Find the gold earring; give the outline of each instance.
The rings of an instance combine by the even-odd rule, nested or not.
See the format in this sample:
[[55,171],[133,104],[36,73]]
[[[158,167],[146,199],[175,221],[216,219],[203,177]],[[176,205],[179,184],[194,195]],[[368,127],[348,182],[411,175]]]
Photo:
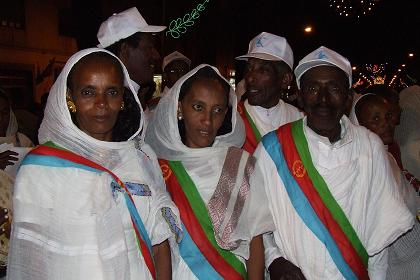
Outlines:
[[180,110],[178,110],[177,113],[177,118],[179,121],[183,119],[183,118],[182,114]]
[[125,106],[125,104],[123,100],[120,107],[121,111],[124,110]]
[[66,96],[66,100],[67,106],[70,112],[74,114],[75,112],[76,114],[77,109],[75,104],[74,103],[71,99],[69,95],[67,93]]

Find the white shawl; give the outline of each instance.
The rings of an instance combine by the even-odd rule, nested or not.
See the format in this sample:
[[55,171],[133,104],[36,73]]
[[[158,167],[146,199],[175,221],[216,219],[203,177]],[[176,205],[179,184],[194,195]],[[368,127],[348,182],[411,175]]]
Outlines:
[[[229,186],[218,188],[218,183],[221,176],[223,167],[229,147],[241,148],[245,138],[245,131],[243,122],[237,111],[237,98],[232,87],[229,94],[229,104],[232,108],[232,131],[226,134],[217,136],[212,146],[204,148],[190,148],[183,144],[179,133],[177,115],[178,102],[180,90],[183,83],[200,69],[210,65],[202,64],[192,70],[175,83],[170,92],[161,99],[157,107],[152,120],[148,125],[146,136],[146,141],[156,151],[158,158],[173,161],[181,161],[187,172],[195,184],[211,216],[214,204],[212,203],[220,190],[225,191]],[[234,249],[235,254],[247,259],[249,255],[249,241],[255,236],[273,230],[274,226],[267,205],[267,200],[260,183],[261,173],[257,162],[255,169],[251,174],[249,194],[238,223],[228,241],[231,245],[236,244],[232,247],[223,242],[222,232],[223,226],[217,229],[217,223],[212,220],[215,231],[216,239],[220,247],[230,250]],[[174,277],[185,279],[190,279],[185,275],[190,275],[185,264],[176,264],[174,271]],[[226,211],[226,220],[233,215],[232,202],[236,200],[237,186],[230,196],[231,201],[228,208],[222,211]],[[244,172],[244,166],[241,162],[240,173]],[[212,67],[219,76],[223,78],[215,67]],[[243,152],[242,160],[249,153]],[[173,258],[180,258],[176,253]]]
[[[122,192],[112,187],[112,178],[107,174],[70,166],[56,166],[49,164],[22,164],[16,180],[13,206],[15,211],[9,256],[8,277],[14,280],[69,279],[151,279],[138,247],[130,216]],[[80,51],[70,58],[51,90],[39,135],[40,142],[52,141],[56,144],[106,167],[119,177],[122,181],[144,186],[143,192],[132,194],[135,205],[153,245],[159,244],[171,236],[171,230],[179,230],[178,212],[164,188],[164,183],[155,155],[148,145],[143,143],[141,132],[144,120],[140,121],[137,131],[126,141],[118,142],[107,142],[96,140],[80,130],[72,121],[66,102],[66,87],[68,74],[73,66],[83,57],[94,52],[105,52],[113,55],[106,50],[93,48]],[[129,88],[142,113],[140,104],[130,82],[127,70],[120,61],[124,74],[125,86]],[[168,226],[169,221],[173,227]]]

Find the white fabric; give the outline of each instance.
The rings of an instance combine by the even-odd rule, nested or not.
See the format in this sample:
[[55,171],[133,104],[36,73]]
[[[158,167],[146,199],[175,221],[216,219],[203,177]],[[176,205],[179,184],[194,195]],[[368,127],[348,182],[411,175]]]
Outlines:
[[122,12],[114,14],[102,23],[98,31],[97,36],[99,43],[98,47],[105,48],[111,45],[120,40],[128,37],[138,32],[155,33],[163,31],[167,27],[163,26],[158,26],[148,25],[136,7],[133,7]]
[[295,121],[303,117],[303,113],[299,111],[296,107],[287,103],[280,99],[277,105],[271,108],[267,109],[260,106],[250,106],[247,99],[244,103],[245,108],[251,117],[262,137],[269,132],[275,130],[281,126],[287,123]]
[[166,86],[165,86],[161,94],[161,98],[162,98],[168,94],[170,92],[170,88],[169,88]]
[[321,46],[303,58],[296,67],[294,71],[295,73],[298,89],[300,89],[300,80],[303,74],[312,68],[325,65],[330,66],[335,66],[344,71],[348,77],[349,81],[349,89],[352,85],[352,68],[349,60],[338,53],[328,48]]
[[[416,221],[413,229],[400,237],[387,249],[388,253],[388,260],[387,279],[419,279],[420,275],[420,223]],[[389,152],[388,154],[389,162],[398,185],[398,191],[405,202],[408,208],[414,217],[417,215],[417,212],[420,208],[420,198],[413,188],[402,173],[394,157]]]
[[12,144],[16,147],[31,147],[34,145],[33,144],[29,138],[23,134],[18,132],[18,123],[15,115],[12,109],[10,107],[9,119],[9,123],[4,137],[0,137],[0,144],[5,144],[3,143]]
[[417,178],[420,178],[420,86],[416,85],[405,89],[400,94],[400,99],[399,103],[402,109],[400,123],[396,128],[395,137],[400,146],[401,154],[401,159],[404,167]]
[[9,118],[9,122],[8,127],[6,131],[6,136],[10,136],[16,134],[18,130],[18,123],[15,114],[14,114],[12,109],[10,108]]
[[[182,84],[191,76],[206,65],[200,65],[181,78],[172,88],[170,93],[161,99],[157,107],[152,120],[148,126],[146,140],[157,153],[158,157],[167,160],[177,160],[181,161],[189,175],[195,184],[200,195],[206,205],[215,191],[222,169],[228,148],[232,146],[241,148],[245,135],[244,126],[240,117],[237,113],[236,107],[237,101],[233,89],[230,90],[229,103],[233,111],[231,120],[233,131],[225,135],[217,136],[215,141],[211,147],[196,149],[187,147],[182,143],[177,124],[177,111],[179,92]],[[261,171],[257,161],[254,172],[251,176],[250,183],[250,191],[237,226],[231,237],[231,241],[240,241],[240,246],[232,252],[243,261],[249,257],[249,243],[254,236],[273,230],[272,219],[266,206],[265,192],[261,192]],[[173,279],[197,279],[180,256],[177,244],[171,239],[172,260],[173,268]],[[220,75],[216,68],[212,68]]]
[[[326,182],[332,194],[348,218],[370,256],[379,253],[399,236],[411,228],[413,224],[413,218],[403,201],[398,192],[395,180],[392,175],[386,153],[380,139],[365,128],[353,125],[344,115],[341,121],[342,130],[341,139],[332,145],[328,139],[313,132],[306,124],[306,117],[304,121],[304,131],[314,166]],[[264,173],[264,181],[270,208],[276,227],[274,234],[275,241],[286,259],[297,265],[308,279],[343,279],[325,247],[303,222],[291,203],[283,183],[278,174],[274,164],[261,142],[253,155],[261,162]],[[372,270],[378,269],[372,266]]]
[[[228,134],[217,136],[212,147],[197,149],[193,149],[186,146],[182,143],[179,133],[177,115],[179,92],[183,82],[207,64],[203,64],[198,66],[185,75],[174,84],[169,94],[160,99],[159,103],[154,112],[153,117],[147,128],[146,139],[147,143],[152,146],[158,158],[163,158],[169,160],[201,159],[205,162],[209,158],[217,155],[211,154],[220,152],[224,154],[227,147],[232,146],[241,147],[244,141],[244,136],[245,130],[244,125],[236,109],[236,104],[237,100],[232,88],[229,97],[229,102],[233,109],[232,118],[232,131]],[[218,70],[214,67],[212,67],[218,74]]]
[[[57,167],[41,165],[22,165],[17,177],[13,202],[15,212],[9,257],[8,279],[19,280],[64,279],[152,279],[135,241],[135,234],[122,193],[111,189],[111,176],[105,173],[98,173],[74,167]],[[102,49],[87,49],[77,53],[70,58],[50,92],[45,114],[39,136],[41,143],[50,140],[59,145],[98,163],[108,168],[123,181],[127,182],[147,185],[151,192],[150,196],[133,195],[134,202],[153,244],[159,244],[171,236],[171,231],[161,213],[162,207],[170,207],[175,215],[180,215],[164,189],[164,185],[155,155],[148,145],[141,145],[141,141],[136,143],[133,139],[138,137],[142,124],[138,130],[127,142],[105,142],[94,139],[78,129],[71,120],[65,101],[65,93],[67,77],[70,70],[82,57],[93,52],[108,52]],[[124,71],[126,84],[132,89],[126,69],[120,61]],[[137,95],[132,93],[140,108]]]
[[181,53],[177,51],[175,51],[170,54],[164,57],[162,65],[162,71],[164,71],[166,66],[172,62],[172,61],[179,60],[186,62],[190,68],[191,62],[191,60]]
[[293,52],[291,48],[286,39],[286,38],[279,36],[266,32],[262,32],[251,40],[249,44],[248,53],[241,56],[235,58],[238,60],[247,60],[250,58],[256,58],[264,60],[277,61],[284,61],[292,70],[294,61]]
[[[98,140],[88,135],[77,127],[71,120],[71,116],[66,103],[67,77],[73,65],[83,57],[93,52],[106,52],[115,57],[116,56],[103,49],[92,48],[80,51],[71,56],[51,89],[45,110],[44,117],[40,127],[38,136],[40,144],[48,141],[52,141],[69,150],[84,157],[88,158],[105,167],[111,169],[120,162],[119,150],[132,147],[135,143],[138,147],[141,143],[142,137],[141,132],[144,125],[143,111],[140,105],[141,117],[137,132],[124,142],[106,142]],[[123,66],[124,76],[124,86],[130,89],[136,102],[140,104],[135,90],[132,84],[125,66]],[[121,65],[123,65],[121,61],[117,58]]]
[[353,101],[352,107],[349,116],[349,118],[352,123],[356,125],[360,125],[357,117],[355,108],[357,103],[362,99],[367,96],[372,95],[376,95],[372,93],[367,93],[363,95],[361,95],[356,97]]

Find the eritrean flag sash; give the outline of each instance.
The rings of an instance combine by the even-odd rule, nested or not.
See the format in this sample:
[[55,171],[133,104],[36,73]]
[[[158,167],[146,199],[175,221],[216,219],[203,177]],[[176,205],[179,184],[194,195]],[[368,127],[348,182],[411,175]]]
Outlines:
[[130,214],[134,230],[136,234],[138,245],[148,268],[154,280],[156,278],[156,274],[152,254],[152,247],[151,242],[144,225],[134,203],[133,199],[130,192],[125,185],[114,173],[102,166],[92,161],[60,147],[51,142],[48,142],[35,148],[29,152],[22,163],[22,165],[27,165],[31,164],[61,167],[71,167],[78,168],[94,172],[105,172],[112,176],[115,181],[121,188],[124,192],[125,201]]
[[226,279],[233,280],[246,279],[247,275],[245,266],[232,252],[223,249],[219,247],[214,236],[214,231],[207,208],[198,191],[194,183],[180,161],[171,161],[159,160],[168,191],[179,210],[181,218],[184,236],[180,244],[178,244],[181,256],[198,279]]
[[254,152],[258,144],[261,140],[261,135],[254,122],[248,112],[247,112],[243,102],[239,102],[241,103],[238,103],[238,112],[243,120],[244,124],[245,124],[246,136],[245,142],[242,148],[243,149],[251,154]]
[[342,209],[334,198],[324,180],[313,165],[308,146],[303,130],[303,119],[287,124],[265,135],[262,142],[266,150],[275,164],[279,175],[283,182],[292,204],[303,221],[324,245],[339,270],[346,279],[369,279],[367,268],[368,264],[368,254]]

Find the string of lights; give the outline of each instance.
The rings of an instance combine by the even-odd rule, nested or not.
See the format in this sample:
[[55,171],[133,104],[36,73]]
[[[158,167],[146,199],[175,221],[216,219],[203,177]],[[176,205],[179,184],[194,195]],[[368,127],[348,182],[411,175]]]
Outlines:
[[418,82],[409,76],[406,70],[406,64],[397,65],[389,65],[387,62],[382,64],[366,64],[360,67],[353,66],[352,68],[354,73],[355,81],[357,81],[353,84],[353,88],[357,91],[361,91],[373,85],[378,84],[385,84],[396,89],[400,90],[412,84]]
[[377,4],[381,0],[329,0],[329,6],[335,10],[340,16],[347,17],[359,18],[367,15],[371,13]]

